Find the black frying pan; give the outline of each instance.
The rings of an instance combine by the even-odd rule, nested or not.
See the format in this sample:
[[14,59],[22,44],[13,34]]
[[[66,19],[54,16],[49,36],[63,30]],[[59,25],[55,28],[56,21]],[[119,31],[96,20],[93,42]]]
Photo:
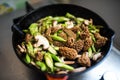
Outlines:
[[[100,65],[99,63],[101,63],[106,57],[108,55],[111,48],[114,34],[114,31],[110,29],[110,28],[106,23],[100,16],[93,12],[87,9],[80,6],[73,5],[69,4],[57,4],[53,5],[50,5],[36,9],[37,10],[34,10],[26,15],[18,22],[12,26],[13,35],[12,37],[13,47],[15,51],[15,52],[19,58],[24,64],[33,69],[38,70],[38,69],[32,66],[25,63],[24,62],[20,56],[18,55],[19,53],[16,48],[17,44],[19,44],[24,36],[20,36],[22,35],[17,32],[20,30],[27,29],[31,23],[35,22],[39,19],[50,15],[53,16],[63,16],[68,12],[76,16],[77,17],[82,17],[88,19],[92,18],[94,22],[95,25],[101,25],[105,27],[103,28],[102,28],[100,33],[104,36],[105,36],[109,39],[108,40],[106,44],[102,49],[103,57],[99,62],[95,63],[93,63],[91,67],[82,72],[77,72],[66,74],[68,75],[72,75],[81,74],[87,71],[91,70]],[[51,74],[54,76],[63,76],[65,75],[61,75]]]

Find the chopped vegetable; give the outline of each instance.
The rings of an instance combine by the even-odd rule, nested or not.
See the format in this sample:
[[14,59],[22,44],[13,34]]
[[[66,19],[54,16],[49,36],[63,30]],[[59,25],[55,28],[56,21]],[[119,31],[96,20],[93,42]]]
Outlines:
[[71,66],[65,64],[63,63],[57,62],[56,61],[55,66],[58,67],[69,70],[73,70],[74,68]]
[[70,20],[68,19],[70,18],[62,17],[55,17],[52,19],[57,21],[58,22],[62,22]]
[[53,61],[51,56],[50,53],[46,53],[45,56],[44,55],[46,65],[51,69],[51,72],[53,72]]
[[30,56],[35,57],[35,56],[32,44],[30,43],[32,42],[28,42],[28,44],[26,44],[27,48],[27,51]]
[[69,13],[66,13],[66,17],[73,19],[77,18],[73,15]]
[[37,33],[38,33],[38,24],[36,23],[32,23],[29,28],[31,34],[34,35]]
[[96,54],[96,50],[94,45],[94,43],[91,47],[94,53],[95,52]]
[[36,61],[36,65],[40,67],[41,71],[46,71],[47,69],[47,68],[44,62],[38,61]]
[[25,57],[27,63],[30,63],[31,61],[30,57],[27,53],[26,55],[26,59]]
[[51,35],[52,39],[58,41],[62,42],[66,42],[66,40],[59,36],[55,35]]
[[95,33],[99,32],[99,28],[98,30],[94,25],[88,25],[88,27],[91,33]]
[[52,58],[56,61],[61,62],[63,61],[57,56],[53,54],[51,54]]
[[51,52],[51,53],[56,55],[57,53],[57,51],[51,46],[49,46],[48,51]]
[[91,47],[88,49],[88,54],[91,59],[93,55]]

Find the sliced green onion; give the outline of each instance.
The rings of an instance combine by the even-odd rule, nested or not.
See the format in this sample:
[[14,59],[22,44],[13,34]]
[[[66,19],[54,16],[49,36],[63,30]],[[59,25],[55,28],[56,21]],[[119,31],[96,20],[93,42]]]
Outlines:
[[51,53],[56,55],[57,53],[57,51],[51,46],[49,46],[48,51]]
[[88,50],[88,55],[91,59],[92,57],[93,56],[91,46]]
[[71,66],[65,64],[63,63],[57,62],[56,61],[55,66],[61,68],[68,70],[72,70],[75,69]]
[[69,13],[65,13],[67,14],[65,16],[69,18],[73,19],[77,18],[75,16]]
[[45,56],[44,55],[46,65],[51,69],[51,72],[53,72],[53,66],[54,68],[53,63],[53,61],[51,56],[50,53],[46,53]]
[[58,21],[56,22],[61,22],[68,21],[70,19],[62,16],[60,17],[55,17],[52,19]]
[[99,49],[98,48],[97,53],[101,51],[101,49]]
[[91,32],[91,37],[94,42],[96,42],[96,40],[93,34]]
[[25,57],[26,63],[28,63],[28,65],[31,61],[31,59],[29,55],[27,53]]
[[30,32],[26,29],[24,30],[22,31],[26,33]]
[[30,56],[35,57],[34,50],[32,45],[31,42],[28,42],[28,44],[26,44],[27,48],[27,51]]
[[47,68],[44,62],[38,61],[36,61],[36,65],[40,67],[41,71],[46,71],[47,69]]
[[59,36],[53,35],[51,35],[51,36],[53,40],[62,42],[66,42],[66,40]]
[[94,53],[95,52],[96,54],[96,50],[94,45],[94,43],[91,47]]
[[29,28],[31,35],[33,35],[37,33],[38,33],[38,24],[36,23],[32,23]]
[[61,62],[63,61],[57,56],[53,54],[51,54],[52,58],[56,61]]

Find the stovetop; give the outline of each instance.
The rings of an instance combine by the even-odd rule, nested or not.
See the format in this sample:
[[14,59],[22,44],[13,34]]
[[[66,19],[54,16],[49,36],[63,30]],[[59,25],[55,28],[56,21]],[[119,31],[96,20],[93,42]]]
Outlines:
[[[14,12],[1,16],[0,17],[0,33],[1,31],[0,38],[1,36],[0,43],[0,80],[46,80],[45,76],[41,73],[35,71],[27,67],[22,63],[21,62],[17,57],[13,49],[12,44],[12,34],[11,27],[13,23],[12,21],[16,18],[22,16],[26,14],[26,12],[25,8],[23,9],[14,11]],[[119,78],[120,72],[120,68],[119,70],[120,62],[120,50],[119,52],[117,48],[116,50],[116,47],[120,49],[119,46],[119,42],[116,41],[118,37],[114,40],[112,48],[109,55],[106,58],[101,64],[90,71],[87,72],[81,75],[71,76],[70,76],[68,80],[100,80],[100,79],[104,73],[109,71],[114,73],[118,79],[119,80],[120,80],[120,76]],[[104,8],[100,6],[100,5],[110,7],[112,6],[108,6],[112,3],[112,0],[108,0],[111,1],[108,5],[104,4],[107,2],[103,0],[103,1],[101,0],[98,2],[94,0],[90,0],[94,2],[93,3],[88,0],[84,0],[78,1],[80,0],[74,0],[77,2],[73,2],[73,4],[82,5],[82,6],[90,9],[96,12],[102,16],[108,24],[112,25],[114,25],[109,27],[113,28],[115,30],[119,29],[115,27],[113,27],[118,24],[118,23],[114,21],[112,22],[107,16],[108,13],[106,12],[110,12],[109,8],[101,9]],[[46,0],[41,4],[43,5],[36,5],[41,7],[48,4],[51,4],[51,1]],[[115,18],[114,18],[110,16],[110,19],[114,19],[115,21],[116,16],[115,14],[111,13],[108,15],[115,15]],[[105,12],[98,12],[101,11],[105,11],[103,10],[109,10]],[[117,21],[118,19],[118,18],[116,19]],[[99,5],[97,5],[98,3]],[[117,33],[118,35],[118,32]]]

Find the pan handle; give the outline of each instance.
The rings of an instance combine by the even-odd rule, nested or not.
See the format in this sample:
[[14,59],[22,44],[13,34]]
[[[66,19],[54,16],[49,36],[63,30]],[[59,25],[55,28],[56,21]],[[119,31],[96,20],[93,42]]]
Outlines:
[[48,74],[45,74],[47,79],[48,80],[67,80],[69,76],[67,75],[60,77],[61,76],[58,77],[52,76]]
[[13,34],[14,32],[18,34],[19,36],[23,37],[25,35],[21,29],[15,24],[13,25],[12,26],[12,30]]
[[34,9],[30,3],[26,1],[25,6],[26,4],[26,12],[28,13],[34,10]]

